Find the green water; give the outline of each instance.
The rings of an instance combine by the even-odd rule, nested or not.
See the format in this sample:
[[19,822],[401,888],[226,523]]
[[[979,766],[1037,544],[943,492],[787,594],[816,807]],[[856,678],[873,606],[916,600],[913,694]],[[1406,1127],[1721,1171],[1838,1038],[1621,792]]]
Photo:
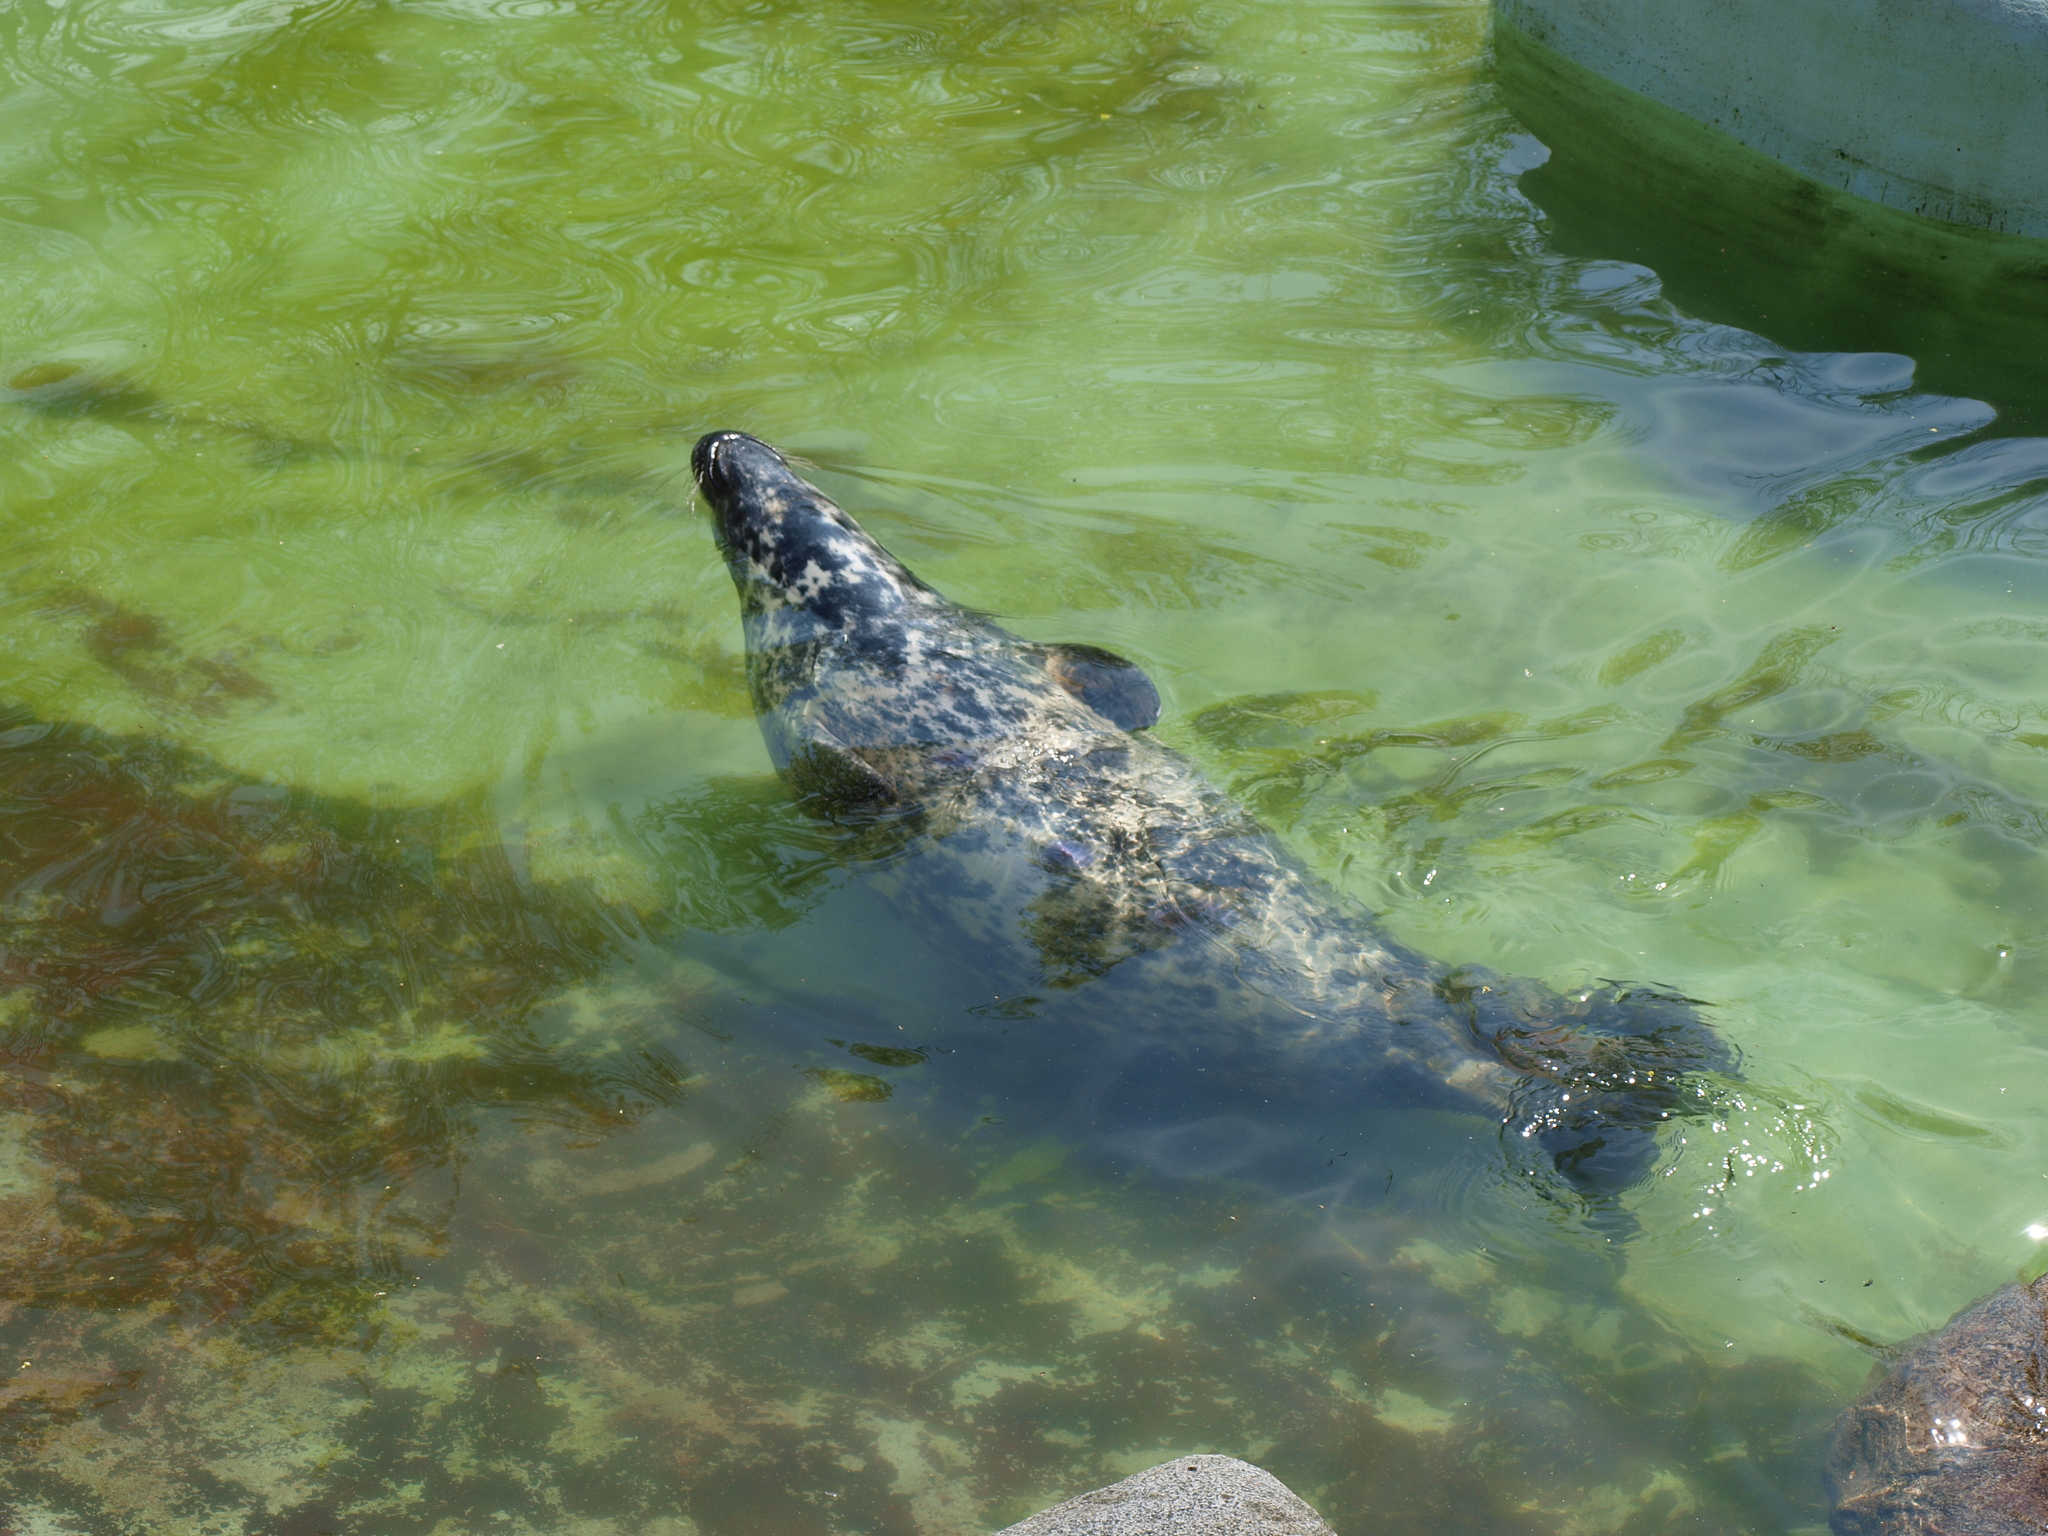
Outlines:
[[[1212,1449],[1262,1460],[1353,1532],[1812,1531],[1825,1427],[1886,1345],[2041,1263],[2048,813],[2047,445],[1964,438],[1990,411],[1915,393],[1906,358],[1795,354],[1674,310],[1642,267],[1556,256],[1514,177],[1538,158],[1490,84],[1484,5],[1219,0],[887,5],[26,0],[0,16],[0,463],[5,1042],[0,1178],[0,1493],[17,1529],[54,1533],[978,1533],[1171,1455]],[[860,901],[857,875],[773,786],[742,689],[736,606],[683,473],[690,441],[738,425],[788,447],[922,577],[1031,636],[1114,646],[1158,679],[1171,739],[1411,945],[1551,982],[1651,977],[1704,999],[1746,1062],[1638,1192],[1626,1254],[1504,1178],[1486,1131],[1446,1115],[1390,1123],[1356,1182],[1290,1203],[1215,1181],[1124,1180],[1025,1124],[960,1128],[921,1093],[944,965]]]

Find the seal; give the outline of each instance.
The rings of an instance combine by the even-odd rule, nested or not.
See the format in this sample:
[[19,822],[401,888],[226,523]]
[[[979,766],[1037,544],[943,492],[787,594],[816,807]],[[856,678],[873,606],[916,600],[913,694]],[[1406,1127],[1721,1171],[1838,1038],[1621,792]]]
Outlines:
[[877,838],[873,885],[936,944],[974,965],[994,990],[1039,989],[1066,996],[1059,1069],[1098,1135],[1123,1136],[1143,1161],[1184,1172],[1231,1172],[1287,1143],[1304,1159],[1302,1128],[1374,1101],[1421,1102],[1486,1115],[1578,1190],[1604,1197],[1636,1181],[1654,1160],[1656,1127],[1703,1102],[1695,1073],[1735,1065],[1692,1001],[1651,987],[1613,986],[1561,996],[1537,984],[1441,964],[1401,945],[1309,871],[1186,758],[1143,733],[1160,715],[1158,691],[1138,666],[1101,648],[1029,643],[924,584],[767,444],[740,431],[715,431],[696,443],[691,466],[740,597],[751,695],[774,766],[811,808]]

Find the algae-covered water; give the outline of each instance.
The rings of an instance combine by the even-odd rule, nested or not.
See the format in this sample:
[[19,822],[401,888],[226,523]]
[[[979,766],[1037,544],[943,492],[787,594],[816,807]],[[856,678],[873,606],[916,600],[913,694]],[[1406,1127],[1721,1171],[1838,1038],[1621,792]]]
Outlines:
[[[1557,256],[1515,176],[1541,159],[1490,83],[1485,6],[1300,0],[848,1],[26,0],[0,14],[0,702],[0,1022],[0,1500],[11,1529],[49,1533],[968,1536],[1172,1455],[1211,1449],[1261,1460],[1355,1534],[1815,1531],[1825,1428],[1884,1348],[2038,1263],[2048,1231],[2048,935],[2048,442],[1986,435],[1987,407],[1915,393],[1909,358],[1792,353],[1674,310],[1643,267]],[[1406,943],[1561,986],[1632,977],[1701,997],[1745,1061],[1675,1130],[1624,1235],[1516,1182],[1491,1126],[1437,1111],[1377,1114],[1312,1190],[1131,1173],[934,1075],[974,978],[863,898],[861,869],[771,779],[743,689],[736,606],[684,471],[691,440],[726,425],[782,443],[926,580],[1033,637],[1113,646],[1150,670],[1167,705],[1159,728]],[[1027,1028],[1043,998],[988,996],[975,1013]]]

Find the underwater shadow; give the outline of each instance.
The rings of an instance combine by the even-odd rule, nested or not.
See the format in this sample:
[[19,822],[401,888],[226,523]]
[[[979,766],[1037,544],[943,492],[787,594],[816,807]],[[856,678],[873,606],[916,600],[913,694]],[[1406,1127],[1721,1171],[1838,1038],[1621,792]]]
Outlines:
[[689,998],[608,1011],[587,989],[654,930],[684,922],[716,930],[788,924],[830,875],[829,846],[785,865],[730,829],[748,827],[752,786],[718,785],[662,809],[646,834],[690,851],[685,863],[711,881],[677,882],[664,913],[626,911],[581,883],[536,884],[515,868],[483,796],[443,805],[381,807],[260,782],[162,738],[116,733],[0,710],[0,1249],[0,1299],[37,1307],[136,1308],[256,1329],[275,1340],[339,1341],[373,1325],[378,1300],[444,1243],[449,1200],[429,1192],[427,1174],[457,1171],[482,1115],[502,1115],[595,1141],[682,1102],[693,1074],[662,1040]]

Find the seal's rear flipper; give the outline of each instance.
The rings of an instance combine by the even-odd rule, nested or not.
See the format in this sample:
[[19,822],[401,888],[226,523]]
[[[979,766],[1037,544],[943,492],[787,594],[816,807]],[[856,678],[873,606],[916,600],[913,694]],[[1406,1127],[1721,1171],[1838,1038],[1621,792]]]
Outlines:
[[1523,1076],[1509,1107],[1503,1131],[1522,1147],[1539,1152],[1569,1186],[1590,1197],[1609,1198],[1645,1178],[1657,1159],[1656,1129],[1671,1120],[1701,1113],[1709,1106],[1701,1073],[1734,1072],[1737,1056],[1703,1019],[1698,1002],[1667,990],[1617,982],[1560,997],[1537,985],[1460,972],[1438,982],[1437,995],[1461,1013],[1476,1043]]
[[1510,1160],[1537,1197],[1576,1208],[1583,1225],[1614,1243],[1624,1242],[1638,1230],[1638,1223],[1621,1198],[1651,1175],[1662,1151],[1653,1125],[1618,1123],[1613,1105],[1549,1082],[1530,1082],[1518,1096],[1502,1132]]
[[1647,1177],[1656,1164],[1660,1149],[1653,1128],[1611,1123],[1598,1103],[1563,1103],[1564,1090],[1547,1085],[1518,1103],[1506,1130],[1538,1172],[1548,1166],[1576,1193],[1596,1201],[1618,1196]]
[[1156,686],[1140,667],[1115,653],[1094,646],[1057,644],[1038,647],[1052,681],[1125,731],[1145,730],[1157,722],[1162,708]]

